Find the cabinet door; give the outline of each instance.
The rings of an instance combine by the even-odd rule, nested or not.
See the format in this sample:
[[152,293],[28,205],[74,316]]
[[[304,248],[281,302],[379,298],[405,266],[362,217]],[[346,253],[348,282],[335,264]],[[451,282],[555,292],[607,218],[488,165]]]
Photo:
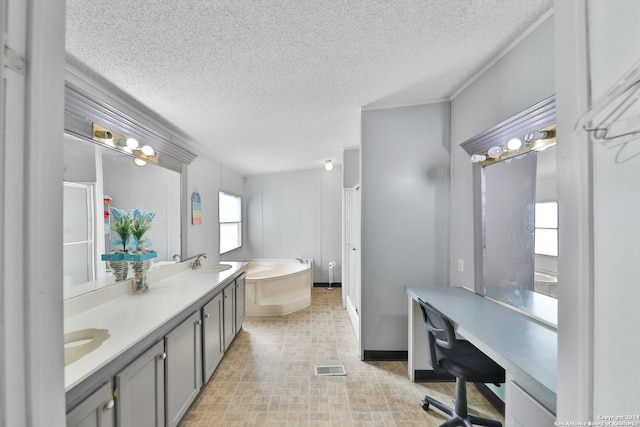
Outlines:
[[203,348],[204,370],[204,381],[207,382],[210,378],[224,355],[222,323],[223,325],[223,294],[219,294],[202,308],[203,328]]
[[202,360],[201,337],[201,327],[200,310],[192,315],[168,334],[165,340],[167,357],[165,361],[166,371],[166,414],[167,426],[176,427],[198,394],[202,385]]
[[235,326],[236,334],[239,333],[243,323],[246,317],[245,294],[245,276],[244,274],[236,279],[235,284]]
[[66,427],[114,427],[114,415],[111,383],[108,382],[95,392],[88,397],[66,415]]
[[116,403],[116,418],[118,427],[164,427],[164,421],[164,341],[160,341],[115,376],[115,382],[118,392]]
[[226,287],[223,291],[223,313],[224,319],[223,323],[224,337],[224,347],[225,351],[228,349],[235,336],[235,302],[234,298],[235,294],[235,282]]

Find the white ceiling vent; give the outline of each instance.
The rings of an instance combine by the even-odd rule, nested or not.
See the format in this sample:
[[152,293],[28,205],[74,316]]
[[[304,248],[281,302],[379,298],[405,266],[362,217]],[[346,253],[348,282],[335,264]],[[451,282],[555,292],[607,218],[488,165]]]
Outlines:
[[346,371],[343,365],[334,365],[332,366],[315,366],[315,376],[346,376]]

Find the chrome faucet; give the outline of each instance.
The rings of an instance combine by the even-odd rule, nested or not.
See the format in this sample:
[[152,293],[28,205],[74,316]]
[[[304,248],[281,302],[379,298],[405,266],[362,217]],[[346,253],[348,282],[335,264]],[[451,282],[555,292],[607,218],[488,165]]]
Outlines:
[[181,258],[179,254],[177,254],[172,257],[174,261],[178,262],[177,263],[181,262]]
[[296,258],[294,259],[300,262],[300,263],[305,264],[307,263],[307,261],[301,258]]
[[207,258],[206,254],[201,254],[196,257],[191,266],[192,270],[197,270],[201,268],[201,260]]

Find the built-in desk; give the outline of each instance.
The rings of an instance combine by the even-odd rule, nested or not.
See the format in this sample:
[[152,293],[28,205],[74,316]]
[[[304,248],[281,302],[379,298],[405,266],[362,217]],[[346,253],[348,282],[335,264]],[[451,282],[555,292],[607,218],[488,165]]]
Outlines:
[[[516,382],[538,399],[548,408],[555,412],[556,402],[557,356],[557,333],[555,329],[544,325],[522,314],[466,289],[457,287],[407,287],[406,291],[409,296],[409,376],[415,380],[414,371],[425,367],[426,347],[426,336],[418,303],[419,298],[430,304],[454,322],[458,333],[477,347],[503,367]],[[427,359],[426,367],[430,367]]]

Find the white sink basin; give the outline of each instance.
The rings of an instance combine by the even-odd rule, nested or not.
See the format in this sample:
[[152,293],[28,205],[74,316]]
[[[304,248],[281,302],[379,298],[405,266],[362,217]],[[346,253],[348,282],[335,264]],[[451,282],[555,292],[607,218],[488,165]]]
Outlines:
[[102,343],[110,337],[108,330],[102,329],[89,328],[67,333],[64,336],[64,352],[65,366],[70,364],[100,347]]
[[227,270],[231,268],[231,265],[227,264],[205,264],[197,271],[204,272],[219,272]]

